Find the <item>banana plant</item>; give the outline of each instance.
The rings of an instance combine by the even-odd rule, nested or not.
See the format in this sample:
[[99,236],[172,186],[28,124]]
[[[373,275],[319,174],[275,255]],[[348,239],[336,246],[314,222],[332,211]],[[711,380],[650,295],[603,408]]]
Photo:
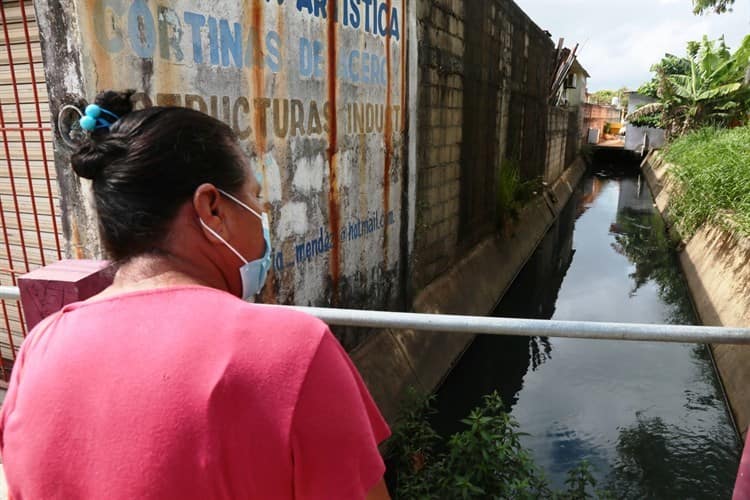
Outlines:
[[734,126],[747,123],[750,110],[750,87],[746,79],[750,65],[750,35],[748,35],[733,55],[722,39],[718,40],[718,45],[704,37],[697,50],[689,58],[690,70],[687,75],[673,74],[661,74],[659,94],[664,123],[670,135],[680,134],[705,125]]

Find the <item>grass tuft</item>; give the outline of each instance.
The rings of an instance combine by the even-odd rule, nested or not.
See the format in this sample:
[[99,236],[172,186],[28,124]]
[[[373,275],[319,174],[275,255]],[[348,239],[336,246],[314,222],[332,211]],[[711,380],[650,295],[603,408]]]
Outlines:
[[669,145],[664,160],[674,165],[669,172],[678,185],[670,200],[670,213],[684,237],[691,237],[704,222],[712,222],[745,236],[750,236],[750,126],[731,129],[718,129],[709,127],[693,132],[678,139]]

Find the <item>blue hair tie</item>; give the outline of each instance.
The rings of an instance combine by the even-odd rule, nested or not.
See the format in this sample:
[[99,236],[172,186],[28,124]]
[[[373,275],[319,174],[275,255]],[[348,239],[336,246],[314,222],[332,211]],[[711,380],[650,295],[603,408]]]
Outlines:
[[[81,128],[90,132],[96,129],[106,128],[108,129],[116,121],[120,119],[120,117],[96,104],[89,104],[85,109],[85,114],[79,121]],[[102,116],[104,114],[114,119],[110,121],[106,118]]]

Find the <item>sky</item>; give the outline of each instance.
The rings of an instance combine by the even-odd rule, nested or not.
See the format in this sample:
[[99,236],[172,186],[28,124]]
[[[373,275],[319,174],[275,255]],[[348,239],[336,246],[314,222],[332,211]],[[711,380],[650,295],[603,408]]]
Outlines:
[[692,15],[692,0],[631,0],[627,2],[611,3],[588,0],[514,0],[539,27],[552,33],[555,45],[560,37],[565,37],[565,46],[572,47],[579,42],[579,61],[591,76],[587,84],[589,92],[606,89],[617,89],[624,86],[634,90],[651,78],[650,66],[660,60],[666,52],[678,55],[685,55],[686,43],[691,40],[700,40],[705,33],[713,40],[723,34],[730,49],[734,50],[745,35],[750,34],[750,0],[736,0],[733,12],[718,15],[714,14]]

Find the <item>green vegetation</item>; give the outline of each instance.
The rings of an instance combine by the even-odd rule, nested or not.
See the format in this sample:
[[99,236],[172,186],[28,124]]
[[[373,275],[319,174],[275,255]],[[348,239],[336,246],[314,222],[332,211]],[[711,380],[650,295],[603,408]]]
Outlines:
[[[662,127],[662,121],[663,117],[661,111],[657,111],[650,114],[645,114],[639,115],[635,118],[631,119],[629,123],[634,126],[639,127],[647,127],[658,128]],[[636,110],[643,108],[640,105]]]
[[679,59],[669,55],[651,68],[656,74],[653,80],[641,87],[645,93],[653,94],[655,88],[660,102],[644,106],[627,117],[630,122],[661,113],[660,122],[670,137],[678,136],[705,126],[716,126],[723,127],[747,124],[750,111],[750,86],[747,80],[748,65],[750,61],[750,34],[736,51],[732,54],[722,38],[714,42],[704,36],[702,42],[689,42],[687,48],[688,57]]
[[391,491],[396,499],[521,499],[547,498],[565,500],[612,497],[605,492],[595,492],[596,482],[586,462],[569,472],[566,492],[552,492],[543,475],[535,466],[529,452],[521,446],[517,422],[503,410],[503,403],[497,392],[484,397],[483,405],[475,409],[462,422],[467,426],[464,431],[454,434],[445,442],[430,426],[428,418],[434,411],[431,407],[431,398],[421,399],[413,392],[393,430],[389,459],[392,469]]
[[735,0],[693,0],[693,12],[696,14],[703,14],[708,11],[712,11],[719,14],[726,12],[732,8],[730,7],[734,4]]
[[590,96],[590,100],[593,104],[604,105],[608,106],[612,104],[612,99],[616,97],[618,98],[621,106],[627,109],[628,101],[628,95],[627,93],[629,89],[626,87],[622,87],[617,90],[602,90],[594,92]]
[[681,137],[670,144],[665,155],[666,161],[675,165],[669,174],[678,184],[670,202],[670,212],[683,236],[690,237],[704,222],[709,221],[746,236],[750,236],[750,126],[730,129],[705,128]]
[[540,180],[522,180],[518,163],[511,160],[504,160],[501,166],[500,171],[497,177],[497,201],[496,210],[499,226],[511,219],[517,217],[519,210],[533,195],[539,188]]

